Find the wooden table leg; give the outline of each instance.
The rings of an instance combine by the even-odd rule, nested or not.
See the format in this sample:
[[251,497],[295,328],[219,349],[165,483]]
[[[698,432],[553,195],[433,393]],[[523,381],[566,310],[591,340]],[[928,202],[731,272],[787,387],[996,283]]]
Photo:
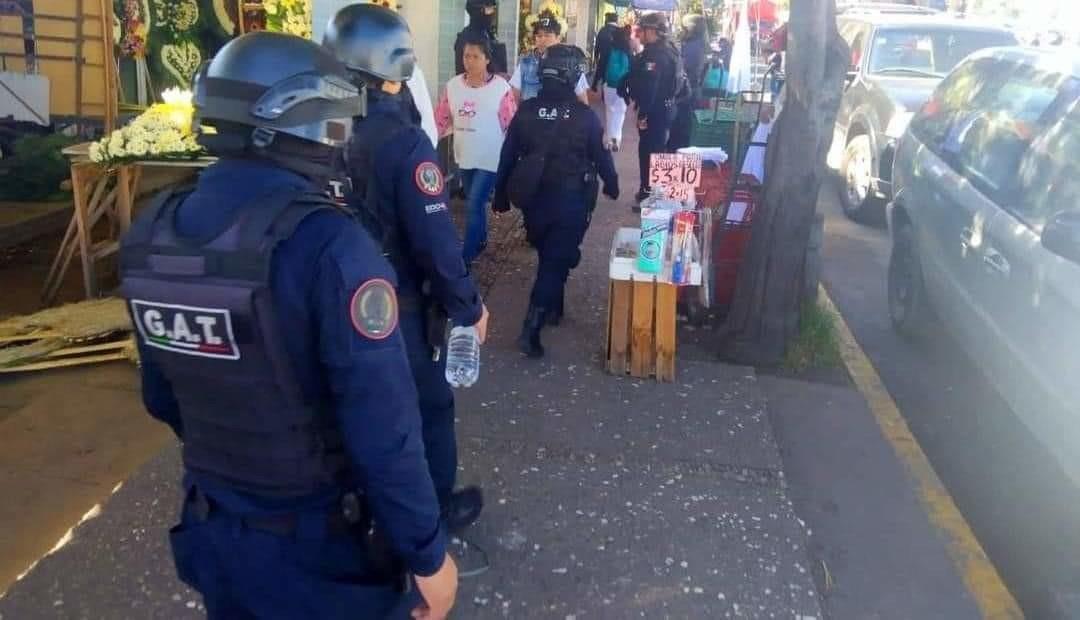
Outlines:
[[96,286],[93,261],[91,254],[91,246],[92,242],[89,218],[88,191],[86,184],[92,167],[86,164],[74,164],[71,169],[72,185],[78,247],[82,264],[84,288],[87,298],[96,297]]
[[122,237],[127,231],[131,224],[135,198],[139,181],[141,176],[141,168],[137,163],[120,166],[118,176],[118,185],[119,191],[116,203],[116,209],[118,225],[117,238]]

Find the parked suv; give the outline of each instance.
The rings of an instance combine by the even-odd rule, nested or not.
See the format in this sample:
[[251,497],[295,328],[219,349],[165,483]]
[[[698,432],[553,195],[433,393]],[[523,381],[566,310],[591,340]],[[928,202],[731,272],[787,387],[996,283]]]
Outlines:
[[893,247],[888,273],[889,310],[893,324],[903,334],[919,334],[935,314],[946,325],[1019,416],[1046,445],[1074,479],[1080,482],[1080,55],[1073,57],[1059,49],[1049,52],[1014,49],[984,50],[964,62],[944,81],[912,121],[896,152],[894,171],[896,194],[888,210]]
[[843,15],[838,20],[839,31],[851,48],[851,68],[837,118],[830,164],[839,168],[842,182],[840,198],[845,214],[855,220],[875,209],[880,213],[883,199],[891,198],[891,172],[896,140],[902,136],[912,115],[926,100],[945,75],[968,55],[983,48],[1017,44],[1014,35],[1003,29],[951,17],[931,14],[903,14],[869,11]]

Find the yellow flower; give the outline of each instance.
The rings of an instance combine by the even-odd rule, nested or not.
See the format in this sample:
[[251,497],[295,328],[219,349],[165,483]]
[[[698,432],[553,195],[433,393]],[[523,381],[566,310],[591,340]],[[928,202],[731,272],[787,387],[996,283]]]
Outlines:
[[105,158],[102,145],[100,142],[95,142],[90,145],[89,152],[89,157],[92,162],[97,163],[103,162]]

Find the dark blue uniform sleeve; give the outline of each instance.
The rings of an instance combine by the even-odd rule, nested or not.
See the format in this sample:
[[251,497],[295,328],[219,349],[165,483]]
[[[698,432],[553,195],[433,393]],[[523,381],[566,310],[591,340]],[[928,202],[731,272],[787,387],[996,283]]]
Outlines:
[[319,349],[350,461],[365,489],[375,521],[414,575],[431,576],[442,566],[446,551],[445,535],[441,529],[437,499],[424,454],[417,394],[401,335],[397,328],[398,310],[392,270],[376,250],[374,242],[356,226],[345,226],[322,253],[315,269],[314,316],[319,317]]
[[435,152],[429,140],[420,128],[416,127],[404,132],[401,140],[386,146],[405,151],[398,158],[383,160],[397,162],[393,171],[394,186],[392,190],[400,225],[406,245],[413,259],[430,283],[433,298],[442,305],[455,324],[465,326],[477,324],[482,314],[482,301],[477,288],[468,272],[462,256],[461,245],[448,208],[448,196],[443,175]]
[[605,187],[618,193],[618,177],[611,152],[603,147],[603,128],[597,116],[593,112],[589,128],[589,139],[588,143],[589,155],[597,167],[597,172]]
[[519,108],[512,119],[505,137],[501,151],[494,189],[497,194],[506,192],[510,176],[520,156],[521,145],[520,134],[521,123],[520,119],[524,108]]
[[140,338],[138,348],[140,357],[142,396],[144,405],[151,416],[169,426],[179,439],[183,439],[183,427],[178,402],[170,382],[158,366],[154,362]]

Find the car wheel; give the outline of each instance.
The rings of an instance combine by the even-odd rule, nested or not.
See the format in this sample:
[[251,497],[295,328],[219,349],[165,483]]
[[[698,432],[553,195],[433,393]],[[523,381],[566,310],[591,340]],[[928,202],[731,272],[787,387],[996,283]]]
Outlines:
[[913,231],[911,225],[903,224],[896,232],[887,274],[887,290],[889,314],[894,329],[903,336],[910,338],[917,338],[926,334],[933,322],[933,313],[930,307]]
[[840,170],[841,180],[840,202],[846,216],[855,221],[860,221],[867,213],[873,200],[872,194],[873,178],[873,156],[871,143],[869,135],[860,135],[852,139],[848,144],[844,152]]

